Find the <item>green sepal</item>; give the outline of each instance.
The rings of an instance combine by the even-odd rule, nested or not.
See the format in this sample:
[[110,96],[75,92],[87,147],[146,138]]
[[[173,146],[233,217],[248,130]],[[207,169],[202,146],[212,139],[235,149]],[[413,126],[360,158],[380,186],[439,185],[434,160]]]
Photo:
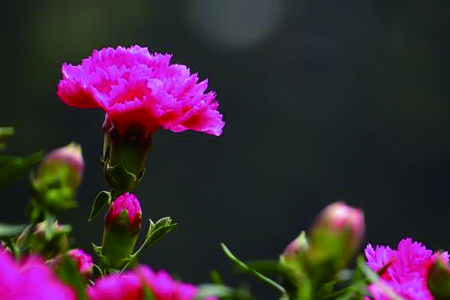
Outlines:
[[105,206],[106,204],[110,205],[112,200],[112,196],[110,192],[106,191],[103,191],[99,192],[95,199],[93,204],[92,207],[88,221],[91,222]]
[[122,160],[120,162],[113,166],[106,164],[105,167],[106,178],[111,188],[114,190],[115,194],[114,196],[117,197],[124,193],[131,191],[138,183],[138,177],[133,173],[128,171],[125,165]]
[[68,255],[64,255],[59,264],[57,268],[57,274],[60,279],[66,284],[72,287],[75,291],[77,295],[77,299],[84,300],[88,300],[88,298],[85,290],[86,286],[86,280],[78,271],[77,265],[74,260],[70,259]]

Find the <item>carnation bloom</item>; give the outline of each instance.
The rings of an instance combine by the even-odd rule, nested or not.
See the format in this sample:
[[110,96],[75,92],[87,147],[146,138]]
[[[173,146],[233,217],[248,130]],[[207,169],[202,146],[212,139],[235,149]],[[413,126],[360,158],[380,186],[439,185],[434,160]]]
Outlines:
[[108,121],[122,134],[131,129],[150,134],[160,127],[176,132],[191,130],[199,131],[214,135],[221,135],[224,124],[222,116],[217,110],[218,104],[215,100],[214,92],[205,93],[207,86],[207,80],[199,82],[196,74],[191,74],[188,68],[184,65],[170,64],[171,55],[165,54],[149,54],[148,49],[138,46],[127,48],[119,47],[115,49],[105,48],[99,51],[95,50],[89,58],[83,60],[81,64],[76,66],[64,64],[62,68],[63,78],[58,85],[57,94],[61,100],[70,106],[82,108],[100,108],[106,112]]
[[[434,299],[427,287],[427,275],[430,265],[439,257],[447,264],[449,257],[447,252],[441,253],[434,253],[430,250],[428,250],[418,242],[413,242],[411,238],[406,238],[399,243],[396,251],[386,246],[378,246],[374,249],[369,243],[365,250],[365,255],[367,260],[367,264],[375,273],[385,268],[387,268],[380,277],[380,282],[392,290],[396,294],[409,300],[430,300]],[[374,284],[369,286],[369,290],[376,300],[386,300],[391,299],[379,285]]]
[[117,274],[113,274],[102,278],[97,281],[94,286],[88,289],[88,294],[91,300],[141,300],[145,294],[145,289],[151,292],[156,300],[193,300],[198,293],[198,289],[193,285],[176,281],[171,278],[169,274],[164,271],[153,272],[151,269],[145,266],[140,266],[135,270],[121,275]]
[[51,271],[38,257],[32,256],[23,262],[19,263],[14,262],[13,258],[9,254],[0,248],[0,299],[17,300],[76,300],[74,291],[69,287],[60,282]]

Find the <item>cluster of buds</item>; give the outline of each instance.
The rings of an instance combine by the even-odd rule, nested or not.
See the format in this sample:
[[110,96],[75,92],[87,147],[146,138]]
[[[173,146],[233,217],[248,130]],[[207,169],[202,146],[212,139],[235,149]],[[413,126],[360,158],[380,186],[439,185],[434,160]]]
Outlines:
[[75,198],[77,190],[81,182],[84,169],[84,162],[81,151],[81,147],[78,144],[72,143],[64,147],[59,148],[49,153],[44,159],[40,165],[36,176],[32,181],[34,196],[38,205],[44,206],[47,211],[55,214],[76,206]]
[[20,248],[23,247],[26,242],[29,253],[37,253],[48,259],[54,258],[58,255],[67,251],[69,246],[68,239],[68,235],[72,229],[67,225],[60,225],[56,220],[52,225],[45,221],[44,222],[38,223],[34,231],[30,232],[33,228],[31,225],[26,228],[18,238],[15,245]]
[[142,215],[141,207],[137,198],[133,194],[125,193],[119,197],[113,202],[106,215],[104,221],[105,224],[100,257],[101,255],[102,264],[106,267],[116,269],[121,269],[128,261],[133,251],[141,229]]
[[280,259],[283,264],[293,269],[307,278],[309,283],[312,287],[320,285],[333,279],[337,272],[346,267],[355,254],[362,241],[364,233],[364,217],[362,211],[348,206],[342,202],[336,202],[326,207],[321,213],[312,227],[307,236],[304,232],[296,239],[288,245]]

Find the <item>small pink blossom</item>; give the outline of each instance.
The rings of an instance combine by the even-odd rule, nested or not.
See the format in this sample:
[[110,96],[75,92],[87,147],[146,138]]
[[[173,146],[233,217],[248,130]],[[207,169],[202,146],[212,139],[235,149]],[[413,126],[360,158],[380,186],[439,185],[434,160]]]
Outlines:
[[[154,272],[149,268],[145,266],[140,266],[135,270],[121,275],[115,274],[104,277],[97,281],[94,286],[88,288],[88,294],[91,300],[141,300],[145,294],[145,289],[152,293],[156,300],[191,300],[195,298],[199,290],[193,285],[173,280],[167,272],[163,271]],[[215,298],[208,298],[211,300],[215,300]]]
[[[378,246],[374,249],[370,244],[366,247],[365,252],[368,265],[375,273],[386,267],[386,269],[381,276],[381,283],[390,288],[393,292],[406,299],[411,300],[430,300],[434,299],[427,287],[427,275],[430,264],[440,257],[446,264],[450,258],[447,252],[441,253],[434,253],[423,246],[418,242],[413,242],[411,238],[406,238],[399,243],[397,250],[393,250],[388,247],[382,246]],[[375,284],[369,286],[369,290],[373,295],[376,300],[386,300],[390,299],[382,289]]]
[[76,300],[74,291],[69,287],[60,282],[46,265],[37,256],[32,256],[20,263],[15,262],[9,253],[0,248],[0,299],[17,300]]
[[99,51],[95,50],[89,58],[83,60],[81,64],[76,66],[64,64],[62,68],[63,79],[59,82],[57,94],[61,100],[70,106],[82,108],[102,108],[106,113],[107,119],[121,134],[130,129],[137,129],[148,134],[152,133],[160,127],[176,132],[188,130],[200,131],[217,136],[221,134],[224,123],[221,115],[217,110],[218,104],[215,100],[214,92],[205,92],[207,88],[207,80],[198,82],[197,74],[191,74],[189,69],[185,65],[170,64],[171,55],[165,54],[149,54],[148,49],[138,46],[127,48],[119,47],[115,49],[105,48]]
[[81,249],[73,249],[68,252],[69,257],[74,260],[77,264],[78,269],[80,273],[89,278],[92,273],[93,269],[93,264],[91,255],[87,254]]

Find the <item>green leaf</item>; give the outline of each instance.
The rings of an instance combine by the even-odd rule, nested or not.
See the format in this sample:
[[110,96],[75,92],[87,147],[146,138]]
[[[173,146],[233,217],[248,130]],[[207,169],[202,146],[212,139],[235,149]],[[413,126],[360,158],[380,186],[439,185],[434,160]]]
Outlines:
[[0,150],[3,150],[5,146],[5,140],[14,134],[14,128],[12,127],[0,127]]
[[84,300],[88,300],[85,290],[86,284],[86,280],[78,271],[76,262],[69,258],[68,255],[64,255],[60,263],[57,268],[57,273],[60,279],[65,283],[73,288],[77,294],[77,299]]
[[139,260],[142,255],[144,251],[157,241],[174,229],[178,225],[169,217],[164,217],[159,220],[155,223],[149,218],[150,225],[144,242],[140,248],[131,256],[129,261],[121,271],[122,272]]
[[15,236],[20,234],[26,227],[27,226],[23,224],[19,225],[16,225],[0,223],[0,238],[7,238]]
[[142,248],[146,249],[147,248],[167,234],[174,229],[177,225],[177,223],[174,223],[172,219],[170,217],[166,217],[159,220],[155,223],[153,223],[153,221],[149,219],[150,224],[149,227],[144,244],[143,244]]
[[42,159],[44,153],[41,151],[28,156],[23,158],[0,156],[0,161],[4,162],[7,161],[6,165],[0,169],[0,187],[4,186],[4,185],[13,180],[19,177],[28,171]]
[[198,292],[195,300],[199,300],[204,299],[210,297],[223,298],[230,299],[249,300],[253,298],[247,290],[239,289],[234,289],[223,285],[211,284],[205,284],[198,286]]
[[222,250],[229,259],[231,261],[239,268],[244,271],[249,273],[249,274],[270,286],[271,286],[276,289],[284,295],[286,294],[286,290],[279,284],[255,270],[254,270],[248,266],[231,253],[231,252],[226,246],[224,243],[221,243]]
[[90,222],[94,219],[107,203],[110,204],[112,199],[111,193],[107,191],[101,191],[96,197],[92,206],[91,212],[88,221]]

